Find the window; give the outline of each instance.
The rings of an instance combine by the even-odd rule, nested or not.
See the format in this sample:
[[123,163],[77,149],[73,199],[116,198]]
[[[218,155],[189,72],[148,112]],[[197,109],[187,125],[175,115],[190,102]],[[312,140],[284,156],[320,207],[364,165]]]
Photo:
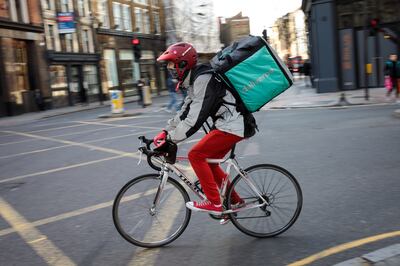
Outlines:
[[55,9],[54,4],[54,0],[42,0],[42,5],[43,9],[48,10],[53,10]]
[[65,51],[68,52],[73,52],[73,38],[72,33],[67,33],[69,34],[64,34],[65,44]]
[[123,25],[122,25],[121,8],[121,4],[119,3],[113,2],[113,8],[114,24],[114,28],[120,30],[121,30]]
[[129,5],[122,5],[123,17],[123,22],[124,30],[129,31],[133,30],[132,29],[131,24],[131,10]]
[[77,1],[78,7],[78,11],[80,16],[86,16],[85,5],[85,1],[83,0],[79,0]]
[[136,26],[135,31],[137,32],[150,34],[150,19],[148,10],[136,7],[135,10],[135,24]]
[[113,6],[114,24],[114,28],[118,30],[123,30],[130,31],[132,30],[131,23],[131,10],[129,5],[120,4],[120,3],[113,2]]
[[55,36],[54,27],[56,26],[49,24],[48,27],[48,32],[47,37],[49,41],[48,42],[48,49],[51,50],[55,50],[55,39],[54,34]]
[[142,5],[147,5],[147,0],[134,0],[135,3],[144,4]]
[[107,87],[110,88],[117,86],[118,86],[118,78],[116,61],[115,54],[115,50],[109,49],[105,49],[104,52],[104,57],[106,72],[106,77]]
[[134,62],[133,51],[131,50],[120,50],[119,53],[119,63],[121,74],[121,81],[122,85],[127,85],[132,84],[134,83],[134,79],[133,75],[134,71],[133,72],[134,66]]
[[154,27],[154,33],[156,34],[160,34],[161,32],[160,20],[159,13],[158,11],[154,11],[153,13]]
[[98,3],[98,11],[100,19],[101,25],[102,28],[106,28],[107,30],[110,26],[109,21],[108,2],[107,0],[99,0]]
[[60,0],[61,2],[60,1],[61,7],[61,11],[64,12],[70,12],[71,10],[71,13],[73,9],[72,6],[72,2],[70,6],[70,2],[69,4],[70,0]]
[[27,2],[26,0],[15,0],[13,1],[5,1],[7,2],[6,5],[7,5],[10,12],[12,22],[13,21],[18,22],[29,23],[29,18]]
[[83,52],[85,53],[89,53],[90,51],[90,40],[89,31],[88,29],[84,29],[83,31],[82,29],[82,44]]
[[0,0],[0,16],[1,18],[5,18],[9,19],[10,18],[9,1],[7,0]]
[[97,69],[95,65],[84,65],[83,68],[84,80],[83,84],[86,91],[87,91],[89,98],[97,98],[92,96],[97,96],[99,94],[98,77],[97,73]]

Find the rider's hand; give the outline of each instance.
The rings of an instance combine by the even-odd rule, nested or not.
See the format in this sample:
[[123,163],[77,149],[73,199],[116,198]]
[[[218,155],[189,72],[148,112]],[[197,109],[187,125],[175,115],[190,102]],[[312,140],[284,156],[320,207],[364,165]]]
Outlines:
[[158,134],[153,138],[153,142],[154,144],[157,148],[163,146],[165,143],[167,138],[168,132],[165,130],[164,130]]

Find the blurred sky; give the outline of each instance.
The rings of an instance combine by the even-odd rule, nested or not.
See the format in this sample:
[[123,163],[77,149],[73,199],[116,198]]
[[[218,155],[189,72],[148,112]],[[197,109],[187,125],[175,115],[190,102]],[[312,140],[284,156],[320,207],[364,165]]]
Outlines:
[[265,27],[267,28],[273,25],[274,21],[278,18],[301,7],[302,0],[214,0],[214,11],[216,16],[229,17],[233,16],[242,11],[244,16],[248,16],[250,19],[250,33],[254,35],[261,35],[263,28]]

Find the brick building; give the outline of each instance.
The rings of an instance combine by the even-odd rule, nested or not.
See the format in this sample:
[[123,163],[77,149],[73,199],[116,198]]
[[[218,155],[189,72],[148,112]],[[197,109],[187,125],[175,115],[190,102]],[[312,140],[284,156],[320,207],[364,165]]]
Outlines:
[[45,89],[48,82],[48,76],[44,54],[44,30],[41,16],[39,0],[0,0],[0,116],[10,115],[14,115],[26,112],[34,111],[49,104],[51,95]]

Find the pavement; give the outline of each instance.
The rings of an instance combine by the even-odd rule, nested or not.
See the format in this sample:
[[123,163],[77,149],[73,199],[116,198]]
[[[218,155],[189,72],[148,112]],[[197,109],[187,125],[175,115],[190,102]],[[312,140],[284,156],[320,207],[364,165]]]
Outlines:
[[[367,101],[365,97],[365,90],[363,89],[340,92],[326,93],[316,93],[315,89],[310,87],[306,87],[302,79],[296,79],[294,86],[277,97],[263,107],[263,110],[274,109],[318,108],[341,108],[354,106],[373,105],[381,105],[396,104],[396,99],[392,98],[388,99],[386,96],[386,88],[372,88],[368,89],[369,97]],[[160,95],[152,95],[153,104],[145,108],[133,103],[138,101],[136,96],[124,98],[126,110],[123,114],[111,115],[110,101],[105,101],[102,103],[96,102],[84,105],[79,105],[37,112],[29,113],[17,116],[7,117],[0,118],[0,126],[11,126],[20,124],[26,121],[32,121],[78,112],[101,108],[105,109],[103,117],[107,118],[111,117],[130,116],[139,115],[144,112],[159,111],[168,103],[168,97],[167,92],[164,92]],[[396,117],[400,117],[400,104],[398,100],[399,108],[392,114]]]
[[343,262],[333,265],[336,266],[374,266],[400,266],[400,243],[398,243],[372,252],[353,259],[347,260]]

